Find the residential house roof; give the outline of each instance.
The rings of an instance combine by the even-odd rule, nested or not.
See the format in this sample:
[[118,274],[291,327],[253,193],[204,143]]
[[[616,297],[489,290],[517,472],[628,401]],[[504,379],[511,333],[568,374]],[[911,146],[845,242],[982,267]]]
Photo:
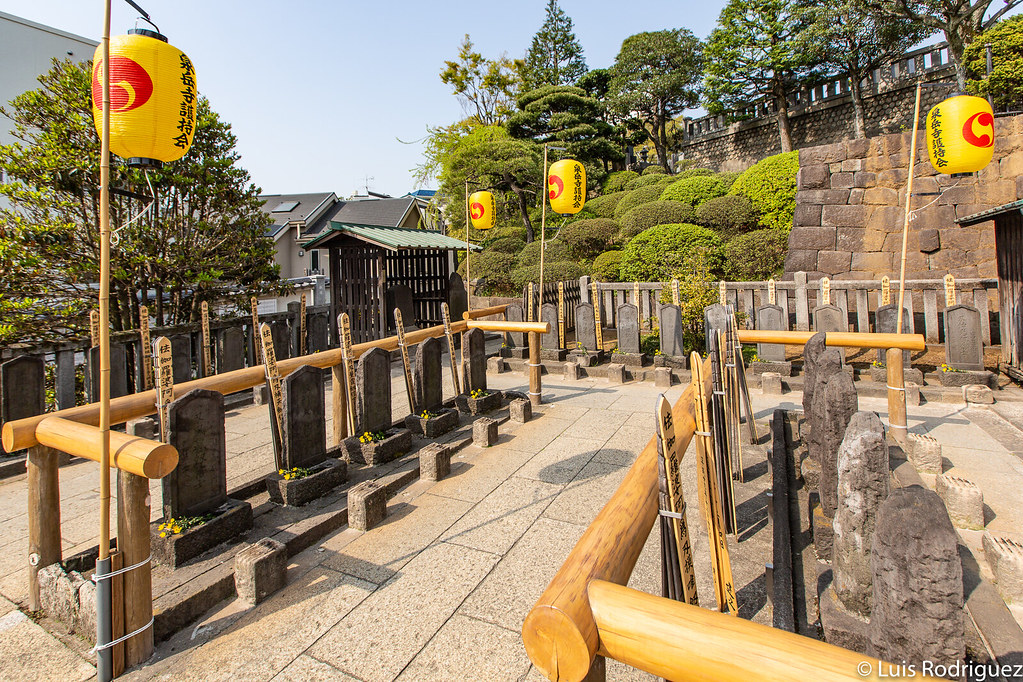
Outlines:
[[320,233],[329,222],[334,222],[348,224],[385,226],[396,227],[401,225],[415,205],[418,210],[415,198],[410,197],[384,199],[378,198],[339,202],[330,212],[328,219],[314,226],[308,226],[303,233],[303,237],[310,237]]
[[266,231],[277,240],[286,232],[286,227],[290,224],[300,223],[304,225],[306,231],[315,228],[317,233],[329,219],[329,211],[339,201],[333,192],[320,192],[316,193],[262,195],[258,198],[263,201],[262,211],[271,217],[272,222]]
[[[343,237],[349,237],[393,251],[409,249],[437,249],[456,250],[465,248],[466,242],[432,231],[414,228],[388,227],[373,225],[343,223],[331,221],[327,229],[302,245],[307,249],[327,247],[330,242]],[[473,250],[481,250],[479,246],[472,245]]]

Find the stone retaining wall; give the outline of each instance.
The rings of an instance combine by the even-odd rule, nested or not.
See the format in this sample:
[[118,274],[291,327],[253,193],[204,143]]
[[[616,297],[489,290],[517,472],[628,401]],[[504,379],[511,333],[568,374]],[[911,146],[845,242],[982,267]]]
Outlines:
[[[911,133],[900,133],[800,149],[797,200],[784,275],[789,280],[796,271],[806,271],[810,279],[826,275],[834,279],[878,279],[885,275],[898,279]],[[994,228],[991,222],[961,228],[955,221],[969,215],[1023,198],[1023,116],[998,118],[995,122],[995,153],[992,163],[975,175],[957,179],[937,174],[929,163],[922,130],[919,134],[913,204],[915,218],[911,221],[907,254],[907,279],[931,279],[950,272],[958,278],[996,277]]]

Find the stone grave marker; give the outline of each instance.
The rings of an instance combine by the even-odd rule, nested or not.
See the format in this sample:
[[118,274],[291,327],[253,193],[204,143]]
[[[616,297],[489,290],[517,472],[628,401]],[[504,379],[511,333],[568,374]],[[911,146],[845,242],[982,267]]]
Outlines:
[[481,329],[471,329],[463,334],[462,340],[465,350],[465,367],[463,371],[463,393],[469,393],[475,389],[487,390],[485,336]]
[[841,371],[841,359],[836,349],[826,349],[818,358],[816,365],[813,382],[812,401],[808,415],[810,430],[808,445],[808,451],[811,458],[820,466],[822,462],[821,449],[823,445],[825,412],[827,407],[826,398],[826,386],[831,377]]
[[448,298],[449,310],[452,321],[457,322],[463,320],[463,313],[468,310],[467,295],[465,284],[461,277],[456,273],[452,273],[449,278],[448,286],[449,286]]
[[414,362],[414,382],[416,402],[420,410],[438,411],[443,404],[442,343],[438,338],[427,338],[416,347]]
[[640,354],[640,331],[639,312],[636,305],[625,303],[618,307],[617,314],[618,352],[622,354]]
[[[175,383],[181,383],[192,379],[192,358],[191,354],[192,350],[191,335],[187,334],[179,334],[168,337],[171,343],[172,355],[172,370]],[[262,364],[262,360],[258,359],[256,364]]]
[[838,481],[837,508],[834,521],[833,562],[833,584],[837,596],[846,609],[862,617],[869,618],[872,599],[872,575],[870,549],[877,521],[878,510],[889,494],[890,484],[889,455],[880,419],[874,412],[860,411],[852,416],[837,456]]
[[965,659],[962,566],[958,551],[958,538],[939,495],[918,485],[893,489],[878,511],[871,556],[873,594],[871,612],[871,642],[874,655],[885,660],[914,664],[919,671],[925,660],[944,667]]
[[[845,312],[837,306],[832,304],[819,305],[814,309],[812,317],[813,323],[813,330],[819,332],[848,332],[848,324]],[[845,360],[845,348],[837,349],[841,356],[844,365]]]
[[402,284],[389,286],[385,293],[385,308],[387,312],[387,322],[389,331],[395,329],[394,309],[399,308],[406,330],[415,329],[415,322],[416,318],[413,301],[413,292],[409,286]]
[[[525,333],[519,332],[508,332],[505,336],[505,342],[508,348],[521,348],[526,347]],[[523,309],[521,303],[510,303],[506,310],[506,317],[507,321],[520,322],[524,320]]]
[[328,323],[329,315],[312,313],[307,317],[307,353],[314,353],[323,351],[328,348]]
[[302,467],[309,468],[321,463],[326,459],[324,384],[322,370],[305,364],[282,379],[284,426],[283,432],[284,449],[284,468]]
[[245,363],[246,347],[244,331],[239,327],[229,327],[221,330],[218,335],[217,352],[217,366],[219,374],[244,368]]
[[825,343],[826,339],[824,333],[816,333],[804,344],[803,361],[803,373],[805,377],[804,383],[803,406],[805,418],[809,421],[810,417],[816,371],[820,356],[826,348]]
[[843,440],[849,422],[858,409],[858,398],[852,377],[846,372],[839,370],[832,375],[824,388],[824,400],[825,404],[823,428],[820,452],[821,452],[820,494],[822,506],[827,517],[833,518],[837,507],[837,454]]
[[953,369],[984,371],[984,363],[980,313],[975,307],[959,304],[946,309],[944,317],[946,362]]
[[723,332],[730,329],[731,319],[734,315],[731,305],[724,305],[718,303],[705,307],[704,312],[705,338],[705,348],[708,349],[712,346],[710,340],[712,335],[716,336],[719,331]]
[[575,329],[576,341],[581,344],[586,351],[591,352],[599,350],[597,342],[593,304],[589,303],[584,303],[576,305]]
[[[756,326],[757,330],[787,331],[787,319],[784,311],[780,306],[768,304],[756,309]],[[785,362],[785,346],[781,344],[757,344],[757,354],[760,359],[766,362]]]
[[681,311],[678,305],[664,305],[660,307],[658,316],[660,323],[660,350],[663,356],[685,358]]
[[[877,333],[896,333],[898,321],[898,304],[881,305],[876,311],[875,324],[875,329]],[[909,311],[903,307],[902,333],[910,334],[909,317]],[[886,364],[886,350],[882,349],[877,349],[877,360],[883,364]],[[910,351],[904,351],[903,361],[904,368],[910,368]]]
[[549,323],[550,327],[549,331],[541,335],[541,348],[550,350],[559,348],[559,337],[558,308],[556,304],[552,303],[545,303],[541,306],[540,321]]
[[379,348],[372,348],[359,358],[356,370],[356,379],[359,425],[356,435],[366,431],[373,433],[388,430],[392,424],[390,354]]
[[168,442],[178,450],[179,460],[177,467],[162,479],[164,518],[200,516],[215,510],[227,501],[226,472],[226,446],[225,419],[223,395],[216,391],[195,388],[170,404],[168,420]]
[[0,364],[0,424],[41,414],[45,411],[45,372],[43,358],[33,356],[20,356]]
[[291,357],[291,335],[287,323],[283,321],[269,322],[275,354],[277,362]]
[[[110,346],[110,395],[111,399],[129,395],[126,350],[125,344],[113,343]],[[99,402],[99,389],[98,380],[100,363],[99,354],[99,347],[94,347],[89,350],[89,365],[90,369],[89,394],[93,402]]]

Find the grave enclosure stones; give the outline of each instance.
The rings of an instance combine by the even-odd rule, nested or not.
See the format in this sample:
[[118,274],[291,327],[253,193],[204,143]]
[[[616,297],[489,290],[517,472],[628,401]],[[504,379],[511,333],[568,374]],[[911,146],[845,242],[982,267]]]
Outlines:
[[282,379],[284,423],[283,435],[284,449],[284,465],[287,470],[296,467],[308,468],[322,463],[326,458],[326,443],[323,425],[325,421],[324,396],[324,384],[321,369],[305,365]]
[[826,348],[825,342],[827,337],[822,333],[815,333],[804,346],[803,357],[803,373],[805,377],[804,383],[803,406],[805,418],[809,423],[816,371],[820,356]]
[[540,321],[545,322],[549,324],[549,331],[545,333],[541,334],[541,356],[545,359],[555,360],[560,361],[564,360],[565,353],[560,347],[559,329],[558,308],[556,304],[550,303],[545,303],[541,306],[540,317]]
[[946,363],[954,369],[984,371],[983,344],[980,313],[975,307],[959,304],[946,309],[944,317],[946,358]]
[[468,310],[466,287],[461,277],[456,273],[452,273],[449,278],[449,289],[448,300],[450,316],[453,321],[461,320],[464,312]]
[[392,412],[391,396],[390,357],[387,352],[379,348],[373,348],[361,355],[357,363],[356,372],[356,379],[358,407],[358,426],[357,433],[385,431],[390,428]]
[[486,361],[485,338],[484,332],[479,329],[471,329],[463,334],[463,342],[465,349],[464,392],[469,394],[474,390],[486,390],[487,386],[486,371]]
[[21,356],[0,364],[0,424],[41,414],[45,411],[44,375],[44,361],[41,357]]
[[823,433],[820,442],[820,496],[823,509],[828,518],[833,518],[837,507],[837,455],[850,420],[858,409],[858,399],[852,377],[846,372],[839,370],[828,379],[824,391]]
[[[116,343],[110,345],[110,395],[111,399],[129,395],[127,364],[126,349],[124,344]],[[98,347],[93,347],[88,351],[89,363],[89,393],[92,402],[99,402],[99,385],[98,381],[100,362]]]
[[[187,334],[181,334],[168,337],[171,343],[172,355],[172,371],[175,383],[181,383],[192,379],[191,336]],[[260,360],[257,364],[262,364]]]
[[589,352],[599,351],[597,342],[593,304],[587,303],[576,305],[575,320],[575,328],[576,340],[582,346],[582,350]]

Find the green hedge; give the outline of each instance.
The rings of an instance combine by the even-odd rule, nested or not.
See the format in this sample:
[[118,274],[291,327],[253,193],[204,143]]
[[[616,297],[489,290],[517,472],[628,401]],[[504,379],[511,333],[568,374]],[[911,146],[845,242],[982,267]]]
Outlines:
[[608,249],[616,238],[619,227],[616,221],[605,218],[594,218],[596,219],[576,220],[566,225],[561,229],[560,238],[568,247],[573,257],[580,260],[589,260]]
[[[485,284],[476,290],[481,295],[487,296],[494,295],[515,295],[517,290],[511,277],[511,273],[515,265],[515,257],[511,254],[492,251],[486,251],[472,254],[470,265],[472,278],[485,280]],[[465,262],[463,261],[457,270],[464,279],[465,275]]]
[[796,177],[799,167],[797,150],[772,156],[762,160],[742,173],[729,190],[729,194],[744,196],[749,199],[759,218],[759,222],[762,227],[783,230],[787,233],[792,226],[795,205]]
[[[565,242],[559,239],[553,241],[547,240],[545,248],[545,261],[548,262],[564,260],[571,260],[573,257],[569,248]],[[536,240],[526,245],[519,254],[515,263],[516,267],[524,267],[539,263],[541,246],[541,242],[538,237]],[[552,235],[553,231],[548,228],[548,236]]]
[[663,175],[653,175],[645,174],[629,181],[625,186],[625,190],[630,191],[643,187],[657,184],[662,181]]
[[680,180],[666,187],[659,198],[663,200],[670,200],[681,201],[697,207],[709,199],[725,195],[729,189],[720,178],[712,176],[697,176]]
[[584,207],[597,217],[606,218],[613,218],[615,210],[618,204],[627,193],[623,190],[606,194],[587,201]]
[[627,242],[648,228],[664,224],[695,223],[696,211],[688,204],[676,201],[665,201],[657,200],[635,207],[623,215],[620,221],[621,228],[618,234],[618,241],[623,243]]
[[[567,260],[561,261],[545,261],[544,280],[548,282],[566,280],[574,280],[588,273],[586,269],[578,263]],[[510,277],[517,292],[521,292],[522,288],[529,282],[539,282],[539,263],[535,265],[521,267],[511,271]]]
[[696,225],[683,223],[659,225],[648,229],[636,236],[626,245],[620,275],[624,281],[667,281],[682,262],[701,251],[706,252],[709,266],[716,271],[720,265],[721,239],[716,233],[709,229]]
[[[623,215],[633,208],[642,204],[657,200],[661,196],[662,188],[655,184],[645,187],[641,187],[632,191],[627,193],[617,205],[614,212],[614,218],[619,221]],[[656,181],[658,176],[646,176],[654,178]]]
[[523,239],[513,235],[507,235],[488,240],[483,245],[486,252],[492,252],[510,254],[516,255],[520,253],[527,243]]
[[624,252],[619,250],[605,252],[597,256],[594,260],[592,267],[592,276],[595,280],[605,282],[616,282],[621,281],[620,276],[620,269],[624,256]]
[[620,171],[609,174],[602,188],[602,193],[605,194],[624,190],[626,183],[634,179],[639,177],[639,173],[629,170],[624,171]]
[[773,229],[762,229],[737,236],[728,241],[724,248],[725,258],[725,273],[728,279],[734,281],[759,281],[779,276],[783,271],[788,245],[788,237],[785,231]]
[[701,167],[693,167],[680,172],[675,176],[679,180],[686,179],[692,177],[697,177],[714,175],[714,171],[712,169]]
[[725,235],[729,236],[742,232],[746,232],[756,228],[758,220],[758,216],[749,200],[745,196],[727,195],[708,200],[696,209],[696,223],[715,230]]
[[664,167],[658,164],[653,164],[655,165],[650,165],[644,168],[641,173],[643,175],[664,174],[665,172]]

